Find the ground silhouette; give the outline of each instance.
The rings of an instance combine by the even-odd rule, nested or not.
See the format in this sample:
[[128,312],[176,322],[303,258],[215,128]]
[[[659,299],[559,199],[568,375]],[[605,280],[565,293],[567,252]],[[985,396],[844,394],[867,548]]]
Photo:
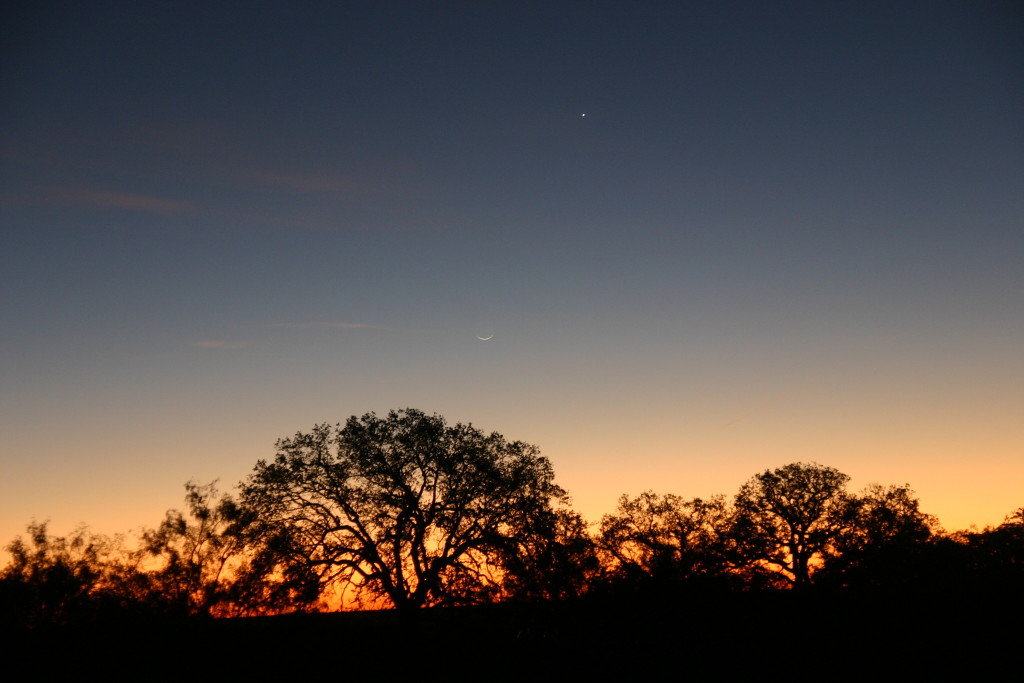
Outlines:
[[[81,674],[85,662],[110,661],[125,671],[151,676],[332,675],[390,674],[437,680],[478,675],[497,680],[576,678],[585,675],[758,675],[782,669],[807,677],[841,671],[861,675],[996,675],[1018,649],[1024,594],[1024,508],[994,528],[946,533],[920,506],[909,486],[870,485],[857,494],[846,490],[847,475],[817,463],[794,463],[756,475],[731,500],[724,495],[688,500],[669,494],[624,495],[594,533],[568,503],[548,461],[534,447],[407,408],[379,418],[372,413],[280,441],[274,462],[261,461],[236,497],[196,483],[186,485],[186,510],[171,510],[136,548],[81,528],[66,536],[53,536],[42,522],[7,546],[12,558],[0,572],[0,625],[5,643],[25,661],[45,662],[49,671]],[[324,613],[329,589],[338,585],[405,610]]]

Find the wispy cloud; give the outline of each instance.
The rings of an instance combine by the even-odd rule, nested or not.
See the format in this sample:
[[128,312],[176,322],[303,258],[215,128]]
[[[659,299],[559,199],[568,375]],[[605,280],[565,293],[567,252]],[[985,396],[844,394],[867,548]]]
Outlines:
[[106,208],[123,209],[156,213],[173,213],[193,211],[195,207],[191,203],[154,196],[134,194],[102,189],[78,187],[60,187],[49,189],[46,194],[51,201]]
[[195,347],[210,349],[220,349],[225,350],[238,349],[248,345],[248,342],[234,342],[225,340],[212,339],[208,340],[202,340],[195,343]]
[[255,180],[271,185],[302,193],[311,193],[356,196],[369,194],[373,188],[373,184],[364,180],[357,180],[342,175],[313,173],[281,173],[259,172],[254,174]]
[[346,329],[386,329],[379,326],[360,323],[332,322],[306,322],[304,323],[282,323],[274,324],[273,327],[284,328],[296,328],[300,329],[321,328]]

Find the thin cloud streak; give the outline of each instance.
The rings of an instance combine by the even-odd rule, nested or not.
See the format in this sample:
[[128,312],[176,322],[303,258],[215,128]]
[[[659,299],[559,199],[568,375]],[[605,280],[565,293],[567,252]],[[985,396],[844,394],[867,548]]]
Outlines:
[[248,342],[233,342],[225,340],[209,339],[211,340],[202,340],[195,343],[195,347],[210,349],[233,350],[242,348],[248,345]]
[[91,188],[75,187],[73,188],[51,188],[48,192],[48,197],[51,201],[106,208],[123,209],[165,214],[187,212],[194,211],[196,207],[190,203],[166,198],[134,194]]
[[330,322],[309,322],[305,323],[280,323],[272,325],[272,327],[279,328],[306,329],[318,328],[341,329],[386,329],[379,326],[360,323]]
[[274,186],[302,193],[331,194],[337,195],[360,196],[370,194],[372,189],[369,183],[354,180],[338,175],[307,173],[280,173],[258,172],[253,177],[258,181]]

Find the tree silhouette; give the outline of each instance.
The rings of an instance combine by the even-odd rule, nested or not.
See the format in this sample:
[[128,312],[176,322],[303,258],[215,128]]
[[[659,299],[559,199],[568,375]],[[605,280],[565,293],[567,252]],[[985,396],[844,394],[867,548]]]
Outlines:
[[146,552],[158,560],[161,566],[151,572],[155,591],[171,604],[190,614],[210,614],[218,604],[226,601],[229,588],[231,561],[244,551],[244,539],[239,532],[243,523],[238,506],[226,496],[219,500],[215,483],[202,486],[191,482],[186,485],[187,512],[169,510],[158,528],[144,532],[143,541]]
[[723,575],[727,570],[723,535],[728,526],[729,512],[724,497],[718,496],[705,500],[699,498],[687,500],[671,494],[660,496],[650,490],[634,498],[624,495],[620,497],[616,513],[604,516],[600,526],[599,543],[616,577],[627,582],[643,582],[649,580],[661,582]]
[[855,509],[846,488],[849,477],[835,469],[817,464],[794,463],[772,471],[766,470],[743,485],[735,500],[735,515],[731,534],[739,557],[748,564],[761,564],[778,569],[794,587],[801,588],[809,584],[813,565],[834,549],[834,544],[842,532],[851,526]]
[[1024,508],[1019,508],[1007,516],[1000,525],[977,532],[963,534],[965,543],[969,550],[970,564],[969,570],[974,582],[983,586],[990,591],[999,591],[1006,595],[1013,595],[1018,598],[1024,597]]
[[527,601],[572,599],[584,595],[601,574],[602,569],[596,546],[588,534],[586,521],[576,512],[565,508],[544,512],[540,517],[532,520],[521,535],[504,547],[501,560],[503,597]]
[[3,604],[2,619],[12,625],[30,627],[45,625],[63,625],[93,619],[119,604],[121,598],[117,583],[111,580],[117,573],[113,563],[118,561],[118,540],[92,533],[82,525],[65,537],[52,536],[48,531],[47,524],[34,522],[27,526],[27,540],[19,536],[6,547],[12,558],[0,574],[0,594]]
[[466,424],[447,425],[442,417],[407,408],[381,418],[372,413],[348,419],[344,427],[322,424],[277,443],[278,452],[274,462],[260,461],[243,489],[243,502],[257,513],[260,526],[276,537],[276,549],[287,564],[315,572],[324,586],[337,582],[364,598],[382,599],[400,608],[482,599],[494,593],[500,580],[502,554],[524,537],[533,521],[550,512],[553,501],[566,501],[566,493],[554,483],[551,465],[531,444],[508,442],[498,433],[487,434]]
[[919,503],[909,485],[883,487],[878,484],[871,484],[851,499],[847,526],[836,535],[832,553],[827,556],[819,577],[833,584],[848,586],[904,586],[916,580],[916,569],[924,545],[938,528],[937,519],[919,510]]
[[239,504],[231,496],[219,494],[215,482],[205,485],[189,482],[186,486],[186,511],[170,510],[159,527],[143,534],[143,549],[150,557],[149,565],[158,564],[147,573],[149,584],[148,602],[168,610],[194,615],[215,616],[241,616],[303,610],[315,605],[318,593],[310,588],[310,581],[280,567],[264,538],[255,533],[253,511]]

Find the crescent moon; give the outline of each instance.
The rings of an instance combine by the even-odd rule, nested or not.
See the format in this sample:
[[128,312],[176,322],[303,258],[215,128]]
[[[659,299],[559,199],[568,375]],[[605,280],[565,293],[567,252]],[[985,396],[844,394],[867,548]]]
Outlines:
[[489,335],[491,336],[483,337],[477,335],[477,339],[481,341],[487,341],[493,338],[494,334]]

